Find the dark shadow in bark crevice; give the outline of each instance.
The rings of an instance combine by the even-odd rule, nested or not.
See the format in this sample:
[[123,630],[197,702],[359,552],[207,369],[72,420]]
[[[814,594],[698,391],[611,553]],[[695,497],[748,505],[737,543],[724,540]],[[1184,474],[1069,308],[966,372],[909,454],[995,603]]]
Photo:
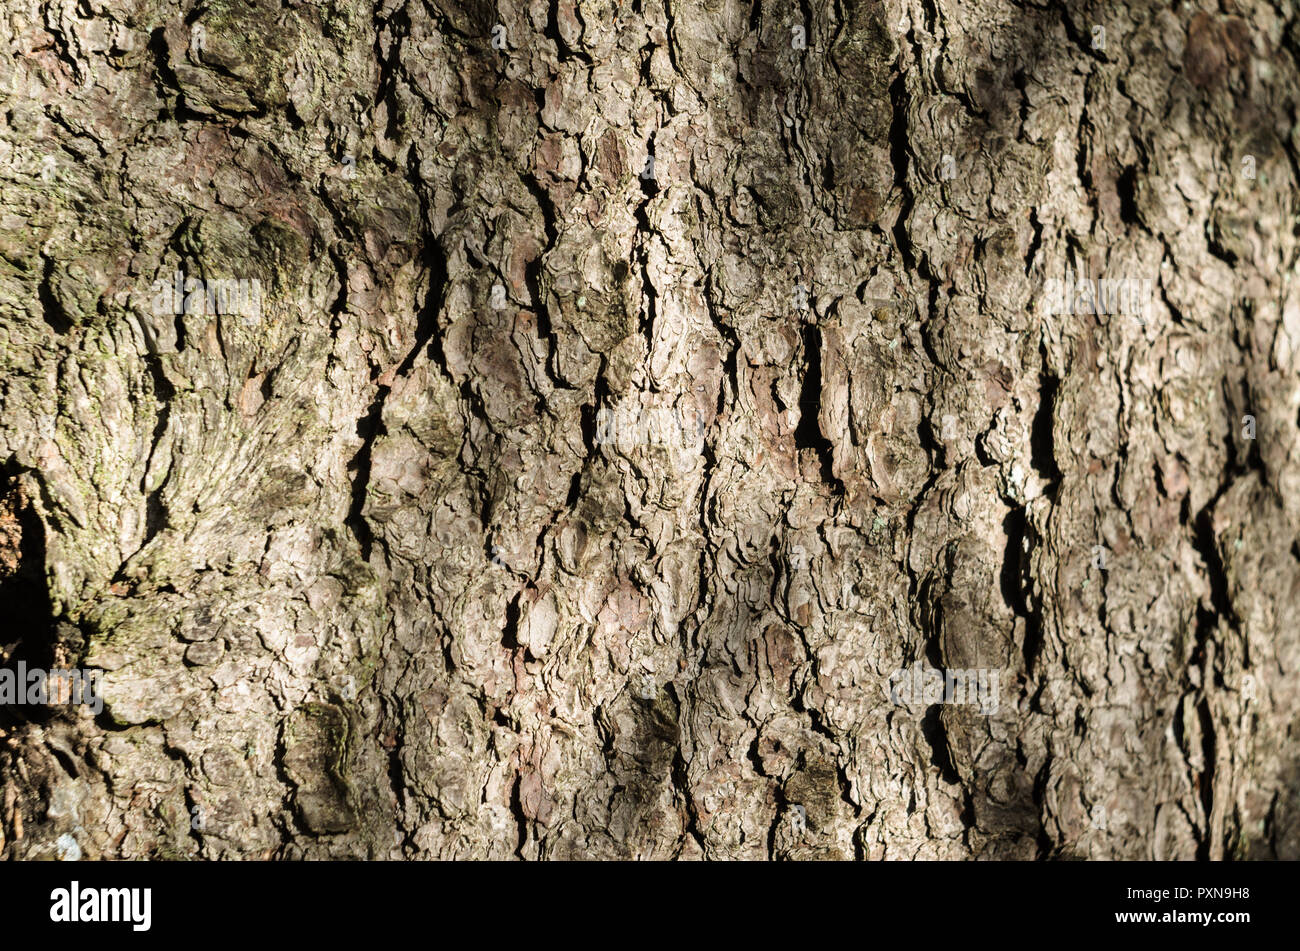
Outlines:
[[0,643],[4,668],[13,671],[16,703],[0,706],[0,726],[6,727],[28,722],[45,723],[54,713],[48,706],[25,704],[27,685],[17,681],[17,670],[20,663],[28,669],[48,670],[55,666],[56,624],[49,595],[45,569],[45,527],[18,483],[16,470],[0,477],[0,611],[6,633]]

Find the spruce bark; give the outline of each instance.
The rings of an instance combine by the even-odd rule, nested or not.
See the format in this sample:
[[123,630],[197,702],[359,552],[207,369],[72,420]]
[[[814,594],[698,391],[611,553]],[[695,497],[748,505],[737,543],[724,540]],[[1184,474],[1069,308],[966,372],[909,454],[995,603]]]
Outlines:
[[[1300,288],[1297,283],[1297,12],[1290,0],[1192,4],[978,0],[498,0],[1,1],[0,94],[0,594],[3,664],[103,670],[103,707],[9,705],[0,715],[0,829],[7,858],[652,858],[656,859],[1299,858]],[[894,690],[915,668],[996,675],[996,703],[944,703]],[[223,314],[224,281],[257,281],[258,306]]]

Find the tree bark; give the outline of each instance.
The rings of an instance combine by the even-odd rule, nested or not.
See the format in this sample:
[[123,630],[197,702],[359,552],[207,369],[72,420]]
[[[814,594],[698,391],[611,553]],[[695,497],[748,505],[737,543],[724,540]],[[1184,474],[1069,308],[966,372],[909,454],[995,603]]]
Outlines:
[[[3,664],[102,670],[102,705],[11,704],[0,722],[1,829],[7,858],[1295,858],[1299,856],[1300,288],[1297,284],[1297,13],[1290,0],[1190,4],[981,0],[386,0],[4,1],[0,134],[0,594]],[[978,679],[977,700],[924,689],[954,670]],[[258,303],[236,314],[221,295],[254,286]]]

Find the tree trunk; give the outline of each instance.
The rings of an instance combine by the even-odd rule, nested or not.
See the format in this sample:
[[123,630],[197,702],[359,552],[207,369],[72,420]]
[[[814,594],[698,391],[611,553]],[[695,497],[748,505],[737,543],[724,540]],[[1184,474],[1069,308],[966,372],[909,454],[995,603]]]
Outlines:
[[0,723],[3,853],[12,858],[1300,858],[1300,546],[1300,287],[1297,282],[1297,16],[1292,2],[1015,4],[1001,0],[527,0],[214,0],[204,4],[6,0],[0,131],[0,603],[5,667],[102,670],[98,702],[9,704]]

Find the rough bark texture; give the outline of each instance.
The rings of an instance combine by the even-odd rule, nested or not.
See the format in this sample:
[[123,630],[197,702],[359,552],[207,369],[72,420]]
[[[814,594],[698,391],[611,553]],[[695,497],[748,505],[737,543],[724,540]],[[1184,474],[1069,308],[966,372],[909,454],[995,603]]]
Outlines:
[[[1291,0],[1211,4],[854,0],[318,0],[2,0],[0,67],[0,601],[4,663],[103,669],[105,708],[13,706],[2,712],[0,828],[7,857],[740,858],[1300,858],[1300,546],[1300,302],[1296,231],[1299,14]],[[176,273],[261,281],[261,316],[156,313],[154,287]],[[891,674],[916,664],[1001,672],[998,708],[891,700]],[[1148,316],[1052,313],[1043,289],[1067,273],[1153,282]]]

